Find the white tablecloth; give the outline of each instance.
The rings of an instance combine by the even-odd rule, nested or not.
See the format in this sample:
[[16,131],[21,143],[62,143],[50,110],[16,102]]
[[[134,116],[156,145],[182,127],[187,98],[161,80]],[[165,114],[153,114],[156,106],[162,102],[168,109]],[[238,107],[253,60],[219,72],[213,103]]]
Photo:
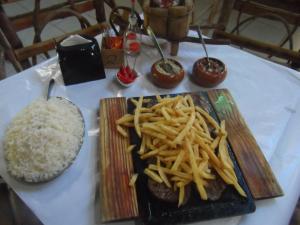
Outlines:
[[[300,140],[299,136],[300,114],[300,74],[287,68],[274,64],[242,51],[228,46],[211,46],[208,49],[210,56],[221,59],[228,67],[228,78],[217,88],[225,88],[229,89],[249,127],[270,164],[285,194],[284,197],[257,202],[257,209],[255,213],[239,217],[234,217],[203,222],[196,224],[226,224],[230,225],[241,224],[245,225],[264,224],[283,225],[288,223],[300,193]],[[97,121],[97,113],[100,99],[106,97],[152,95],[156,94],[188,92],[204,90],[190,81],[189,76],[192,66],[196,59],[205,56],[200,44],[181,43],[179,53],[176,59],[182,63],[187,72],[186,76],[179,86],[171,90],[159,89],[149,82],[147,75],[152,64],[159,56],[155,49],[147,47],[143,48],[143,52],[137,62],[137,70],[141,75],[133,86],[129,88],[123,88],[118,85],[114,77],[117,70],[106,70],[107,79],[64,87],[56,86],[53,91],[53,95],[65,95],[72,101],[79,106],[83,113],[87,130],[83,146],[74,164],[59,177],[48,183],[37,185],[27,185],[16,181],[7,174],[3,153],[3,146],[0,144],[0,174],[34,212],[45,225],[88,225],[99,224],[98,189],[99,175],[97,169],[97,143],[99,132]],[[58,61],[54,58],[48,61],[0,82],[0,141],[2,142],[6,127],[18,111],[37,98],[45,94],[47,85],[39,75],[37,69]],[[118,223],[121,224],[134,224],[132,221]]]

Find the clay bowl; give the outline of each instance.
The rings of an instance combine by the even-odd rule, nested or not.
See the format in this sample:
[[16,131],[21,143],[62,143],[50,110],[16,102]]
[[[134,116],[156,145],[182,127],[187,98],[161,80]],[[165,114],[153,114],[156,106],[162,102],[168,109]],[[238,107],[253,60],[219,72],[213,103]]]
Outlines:
[[193,68],[193,80],[199,85],[203,87],[214,87],[223,82],[226,77],[227,73],[227,69],[225,64],[221,61],[215,58],[210,58],[209,57],[211,65],[209,69],[208,66],[207,58],[201,58],[194,63]]
[[165,62],[161,59],[153,64],[151,68],[151,77],[154,84],[159,87],[163,88],[167,88],[167,89],[176,87],[183,79],[184,77],[184,70],[181,64],[177,61],[173,59],[169,59],[165,60],[172,66],[172,73],[169,73],[164,70],[161,65]]

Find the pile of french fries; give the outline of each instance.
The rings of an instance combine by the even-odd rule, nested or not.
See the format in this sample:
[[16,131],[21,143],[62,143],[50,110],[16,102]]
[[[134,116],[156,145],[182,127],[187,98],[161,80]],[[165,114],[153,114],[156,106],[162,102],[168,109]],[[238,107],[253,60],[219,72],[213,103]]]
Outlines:
[[[226,184],[233,185],[240,195],[246,197],[246,194],[239,184],[234,170],[234,166],[231,160],[228,152],[226,139],[227,135],[225,128],[225,121],[221,121],[220,126],[206,111],[199,107],[194,105],[191,95],[161,98],[160,96],[156,96],[158,103],[150,107],[143,107],[151,100],[141,97],[137,100],[131,99],[136,107],[133,115],[127,114],[116,121],[117,125],[117,129],[120,134],[128,138],[128,133],[125,127],[134,127],[137,134],[141,139],[141,144],[138,150],[141,159],[146,160],[150,158],[154,158],[153,163],[148,164],[148,166],[143,172],[158,183],[164,183],[166,186],[175,190],[179,189],[178,207],[183,204],[185,196],[185,187],[193,181],[196,185],[197,189],[202,200],[208,200],[206,189],[210,181],[216,178],[216,173],[221,177]],[[132,144],[126,151],[130,153],[136,147]],[[129,185],[133,185],[137,177],[135,174]]]

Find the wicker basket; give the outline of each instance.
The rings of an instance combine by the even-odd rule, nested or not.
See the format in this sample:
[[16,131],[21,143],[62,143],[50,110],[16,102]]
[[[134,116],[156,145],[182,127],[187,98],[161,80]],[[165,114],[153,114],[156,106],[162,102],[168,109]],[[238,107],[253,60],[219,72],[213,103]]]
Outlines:
[[147,28],[148,24],[153,30],[155,34],[159,36],[167,39],[171,41],[179,41],[187,36],[189,28],[189,24],[191,23],[192,19],[193,4],[193,0],[185,0],[184,5],[167,8],[150,7],[150,0],[146,0],[143,5],[144,17],[144,24]]

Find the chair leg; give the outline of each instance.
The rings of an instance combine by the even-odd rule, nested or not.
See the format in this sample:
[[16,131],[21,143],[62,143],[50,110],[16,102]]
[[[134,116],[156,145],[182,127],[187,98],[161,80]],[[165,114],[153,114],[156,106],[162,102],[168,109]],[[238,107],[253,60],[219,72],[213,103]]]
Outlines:
[[4,49],[6,58],[12,63],[16,71],[19,72],[28,67],[26,67],[26,64],[24,68],[19,61],[17,59],[15,55],[12,47],[6,37],[2,31],[2,29],[0,29],[0,44],[3,48]]
[[93,0],[95,11],[96,9],[96,19],[98,23],[101,23],[106,21],[106,17],[104,5],[104,0]]
[[[6,76],[5,67],[5,63],[4,50],[1,45],[0,48],[0,80],[4,79]],[[1,181],[0,179],[0,183],[1,185]]]
[[[13,25],[7,16],[2,6],[0,4],[0,28],[1,28],[3,33],[11,47],[13,51],[13,49],[23,48],[23,45],[21,41],[17,35],[16,31],[14,30]],[[21,63],[23,69],[25,69],[31,67],[29,60],[25,59],[27,60],[23,60],[19,62]],[[6,51],[6,46],[2,45],[5,49]]]

